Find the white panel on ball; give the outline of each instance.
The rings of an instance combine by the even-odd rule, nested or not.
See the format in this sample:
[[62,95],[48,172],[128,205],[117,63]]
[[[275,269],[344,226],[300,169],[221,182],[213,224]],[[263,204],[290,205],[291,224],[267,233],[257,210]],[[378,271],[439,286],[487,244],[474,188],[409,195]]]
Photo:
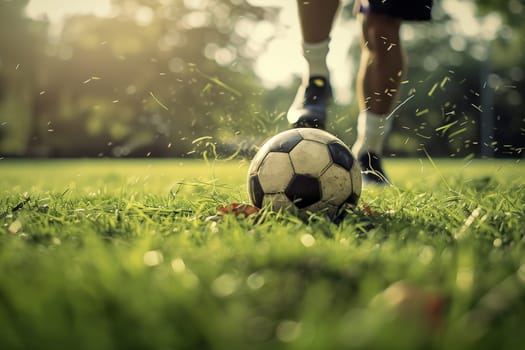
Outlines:
[[362,190],[362,177],[360,168],[359,164],[356,160],[352,167],[350,172],[352,181],[352,192],[359,197],[360,197]]
[[350,173],[343,168],[335,164],[333,164],[322,174],[320,178],[322,193],[322,200],[331,204],[338,205],[344,202],[352,192],[352,182]]
[[273,194],[267,194],[264,196],[263,203],[263,207],[269,206],[271,207],[273,211],[278,211],[282,209],[287,210],[291,209],[295,207],[294,205],[288,198],[284,193],[277,193]]
[[293,167],[296,173],[301,174],[310,175],[316,177],[320,176],[322,172],[331,162],[330,154],[326,145],[318,142],[302,140],[290,153],[290,157],[292,161]]
[[272,193],[283,192],[288,184],[294,173],[288,153],[274,152],[269,152],[262,163],[259,172],[259,180],[262,188],[265,193]]
[[335,136],[323,130],[312,128],[301,128],[297,129],[303,138],[303,139],[307,140],[316,141],[324,143],[329,143],[337,139]]

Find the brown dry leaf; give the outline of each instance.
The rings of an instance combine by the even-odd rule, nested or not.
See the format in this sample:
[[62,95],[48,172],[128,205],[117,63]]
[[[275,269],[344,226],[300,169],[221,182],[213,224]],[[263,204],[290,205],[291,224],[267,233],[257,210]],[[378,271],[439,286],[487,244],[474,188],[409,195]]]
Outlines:
[[242,203],[232,203],[225,206],[219,207],[218,210],[218,214],[223,214],[221,215],[228,214],[239,215],[243,215],[246,217],[255,214],[260,210],[256,207],[248,204]]
[[254,206],[248,204],[242,203],[232,203],[227,205],[219,207],[216,214],[205,219],[208,221],[218,221],[222,216],[226,215],[230,215],[248,217],[258,213],[260,209]]
[[363,210],[367,216],[372,217],[376,217],[380,215],[380,213],[379,212],[374,210],[367,204],[363,204]]

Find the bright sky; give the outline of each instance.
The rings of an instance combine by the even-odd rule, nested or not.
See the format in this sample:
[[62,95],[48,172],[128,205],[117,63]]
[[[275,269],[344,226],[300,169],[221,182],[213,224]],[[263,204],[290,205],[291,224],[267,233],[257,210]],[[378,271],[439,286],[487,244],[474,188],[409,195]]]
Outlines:
[[[255,69],[265,85],[270,88],[279,85],[287,85],[292,82],[294,77],[301,76],[305,66],[305,62],[300,53],[301,38],[298,23],[295,0],[247,0],[252,6],[269,6],[281,8],[278,23],[259,22],[250,33],[249,40],[256,50],[260,51],[266,40],[270,39],[267,49],[258,54]],[[332,83],[334,87],[336,98],[343,103],[351,102],[353,89],[350,83],[353,79],[356,70],[355,63],[349,62],[348,53],[349,48],[357,39],[357,22],[341,24],[339,19],[333,26],[331,49],[328,59],[328,65],[332,72]],[[33,18],[40,18],[45,15],[50,19],[54,31],[59,30],[63,21],[67,16],[83,13],[88,13],[100,16],[111,16],[111,0],[30,0],[26,10],[27,15]],[[498,28],[500,23],[479,23],[473,14],[474,6],[467,0],[442,0],[442,7],[456,20],[452,30],[471,36],[482,34],[489,36],[493,35]],[[451,46],[462,47],[458,36],[456,42],[451,41]],[[203,0],[183,0],[187,3]],[[344,0],[345,3],[353,0]]]
[[73,14],[88,13],[94,14],[100,16],[106,16],[110,15],[111,9],[110,0],[91,0],[87,1],[77,0],[30,0],[26,10],[27,15],[33,18],[39,18],[43,15],[46,15],[52,23],[60,23],[65,17]]

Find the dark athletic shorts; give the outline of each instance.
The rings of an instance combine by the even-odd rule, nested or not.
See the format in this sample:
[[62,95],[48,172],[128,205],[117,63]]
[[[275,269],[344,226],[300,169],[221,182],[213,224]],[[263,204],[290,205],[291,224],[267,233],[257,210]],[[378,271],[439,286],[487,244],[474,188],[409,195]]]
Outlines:
[[361,6],[361,12],[365,14],[370,13],[381,14],[409,21],[427,21],[431,19],[431,12],[433,0],[368,0],[369,4],[368,8]]

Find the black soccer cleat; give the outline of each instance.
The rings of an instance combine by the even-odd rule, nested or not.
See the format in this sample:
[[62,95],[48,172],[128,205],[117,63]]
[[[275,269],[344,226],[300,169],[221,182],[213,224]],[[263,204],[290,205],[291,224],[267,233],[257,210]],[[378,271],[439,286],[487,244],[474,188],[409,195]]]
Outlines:
[[358,160],[361,168],[363,183],[366,184],[385,185],[389,185],[390,182],[382,166],[381,157],[376,154],[372,152],[365,152],[358,155]]
[[325,129],[327,111],[327,107],[331,101],[332,97],[332,88],[327,78],[320,76],[314,76],[309,79],[307,86],[303,85],[300,86],[295,99],[287,114],[287,118],[290,124],[295,128],[302,128],[307,127],[314,128]]

